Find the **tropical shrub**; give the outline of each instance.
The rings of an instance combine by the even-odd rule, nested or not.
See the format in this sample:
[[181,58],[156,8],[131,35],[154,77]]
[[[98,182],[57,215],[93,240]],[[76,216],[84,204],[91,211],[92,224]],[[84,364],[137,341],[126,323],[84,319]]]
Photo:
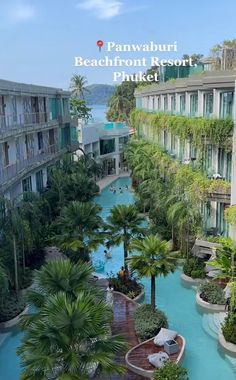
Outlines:
[[229,313],[226,318],[223,324],[222,325],[222,332],[226,341],[231,343],[236,344],[236,314],[234,313]]
[[135,329],[136,332],[141,341],[144,341],[153,337],[158,334],[161,328],[166,328],[168,327],[168,323],[166,315],[161,311],[159,310],[153,310],[151,306],[152,305],[144,304],[143,305],[137,308],[134,315]]
[[221,305],[225,304],[225,299],[224,295],[223,290],[217,283],[213,282],[207,282],[202,284],[201,284],[199,288],[200,293],[200,297],[205,301],[212,304],[216,304]]
[[112,273],[111,272],[108,276],[109,281],[112,285],[115,291],[118,291],[126,295],[130,298],[134,298],[138,296],[141,292],[142,291],[142,287],[135,277],[130,277],[125,279],[121,279],[117,274],[117,276]]
[[5,322],[10,320],[14,318],[20,314],[25,308],[26,304],[25,305],[25,301],[22,297],[18,299],[17,298],[15,294],[11,294],[3,300],[3,302],[0,307],[0,322]]
[[154,376],[154,380],[189,380],[188,373],[187,375],[187,370],[184,368],[179,366],[178,364],[170,362],[167,362],[164,366],[156,371],[155,372]]
[[183,267],[183,273],[187,276],[191,277],[192,278],[203,278],[205,277],[205,273],[204,268],[205,270],[205,264],[203,261],[193,258],[190,259],[185,261],[185,263]]

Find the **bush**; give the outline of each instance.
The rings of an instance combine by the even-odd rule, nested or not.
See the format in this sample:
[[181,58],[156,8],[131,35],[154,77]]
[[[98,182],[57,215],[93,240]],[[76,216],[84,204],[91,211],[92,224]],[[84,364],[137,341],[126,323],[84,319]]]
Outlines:
[[158,310],[153,311],[151,305],[144,304],[136,309],[134,316],[135,328],[135,330],[140,340],[144,341],[149,339],[153,337],[158,334],[161,328],[166,328],[168,327],[168,323],[167,318],[163,312]]
[[134,298],[140,294],[142,290],[142,286],[140,285],[136,279],[131,277],[127,279],[122,279],[118,276],[114,276],[111,272],[108,276],[108,279],[109,281],[112,285],[115,291],[118,291],[124,294],[133,299]]
[[5,322],[14,318],[20,314],[24,309],[26,305],[24,300],[23,298],[19,298],[19,301],[17,298],[15,294],[9,294],[0,306],[0,322]]
[[183,267],[183,273],[187,276],[191,277],[192,278],[204,278],[206,274],[205,273],[205,263],[198,259],[192,258],[187,261],[187,259]]
[[207,282],[205,283],[200,285],[199,289],[200,293],[200,297],[205,301],[212,304],[216,304],[221,305],[225,304],[225,299],[224,295],[223,290],[217,283],[213,282]]
[[179,366],[178,364],[170,362],[167,362],[164,366],[156,371],[155,370],[154,376],[154,380],[189,380],[188,373],[187,375],[187,370],[184,368]]
[[236,314],[234,313],[229,313],[226,318],[223,324],[222,325],[222,332],[226,341],[231,343],[236,344]]

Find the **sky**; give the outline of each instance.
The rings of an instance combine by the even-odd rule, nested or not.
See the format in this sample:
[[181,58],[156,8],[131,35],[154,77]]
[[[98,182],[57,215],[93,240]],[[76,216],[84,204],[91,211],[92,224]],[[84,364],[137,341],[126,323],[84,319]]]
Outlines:
[[[113,68],[74,67],[74,57],[79,56],[89,59],[98,59],[108,55],[113,58],[116,54],[124,58],[139,58],[148,53],[107,53],[104,48],[100,53],[96,44],[97,40],[112,41],[118,44],[144,44],[150,41],[163,44],[177,42],[178,50],[174,58],[181,58],[183,54],[201,53],[207,56],[212,46],[226,39],[236,38],[235,18],[236,10],[236,0],[167,0],[69,0],[0,0],[0,78],[20,82],[46,85],[68,89],[72,75],[77,74],[86,76],[89,84],[98,83],[113,84]],[[140,70],[140,68],[120,68],[128,73]],[[167,58],[162,53],[161,58]]]

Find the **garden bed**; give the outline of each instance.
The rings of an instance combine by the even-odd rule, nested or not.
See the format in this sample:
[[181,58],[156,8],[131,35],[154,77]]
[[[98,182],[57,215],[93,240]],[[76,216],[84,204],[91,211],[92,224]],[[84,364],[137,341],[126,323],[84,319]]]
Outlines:
[[152,310],[152,309],[151,305],[144,304],[139,307],[136,310],[134,315],[135,329],[137,335],[140,340],[140,341],[144,341],[153,337],[158,334],[161,328],[166,328],[168,327],[168,323],[167,318],[163,312],[158,310]]
[[[26,306],[26,304],[24,299],[22,296],[19,300],[14,293],[6,298],[1,306],[0,311],[0,329],[4,328],[11,327],[11,323],[13,325],[17,324],[14,320],[25,310]],[[9,325],[10,326],[5,327],[5,325]]]
[[114,276],[111,274],[108,278],[108,280],[112,285],[115,291],[122,293],[127,296],[131,299],[137,301],[135,302],[141,301],[141,300],[144,296],[144,289],[142,285],[134,278],[121,279],[119,276]]

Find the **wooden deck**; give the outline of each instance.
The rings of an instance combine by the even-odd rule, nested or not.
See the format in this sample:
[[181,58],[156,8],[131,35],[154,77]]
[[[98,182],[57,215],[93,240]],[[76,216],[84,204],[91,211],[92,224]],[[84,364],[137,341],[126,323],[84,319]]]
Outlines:
[[[112,326],[112,335],[123,335],[128,345],[128,349],[129,349],[139,344],[138,339],[135,333],[133,315],[136,307],[135,302],[133,302],[121,294],[114,291],[114,320]],[[144,380],[145,378],[134,373],[128,370],[124,376],[117,375],[113,375],[110,377],[105,377],[103,374],[101,378],[97,377],[96,379],[108,380]],[[121,364],[125,364],[125,354],[116,358],[116,362]]]
[[[150,364],[147,358],[149,354],[157,353],[164,350],[163,346],[159,347],[154,344],[154,338],[140,344],[132,349],[127,353],[126,357],[126,361],[130,367],[131,367],[139,373],[143,371],[150,371],[146,374],[150,377],[155,368]],[[185,344],[184,338],[177,336],[176,340],[179,346],[179,351],[175,354],[169,356],[171,362],[181,362],[182,357],[184,352]]]

